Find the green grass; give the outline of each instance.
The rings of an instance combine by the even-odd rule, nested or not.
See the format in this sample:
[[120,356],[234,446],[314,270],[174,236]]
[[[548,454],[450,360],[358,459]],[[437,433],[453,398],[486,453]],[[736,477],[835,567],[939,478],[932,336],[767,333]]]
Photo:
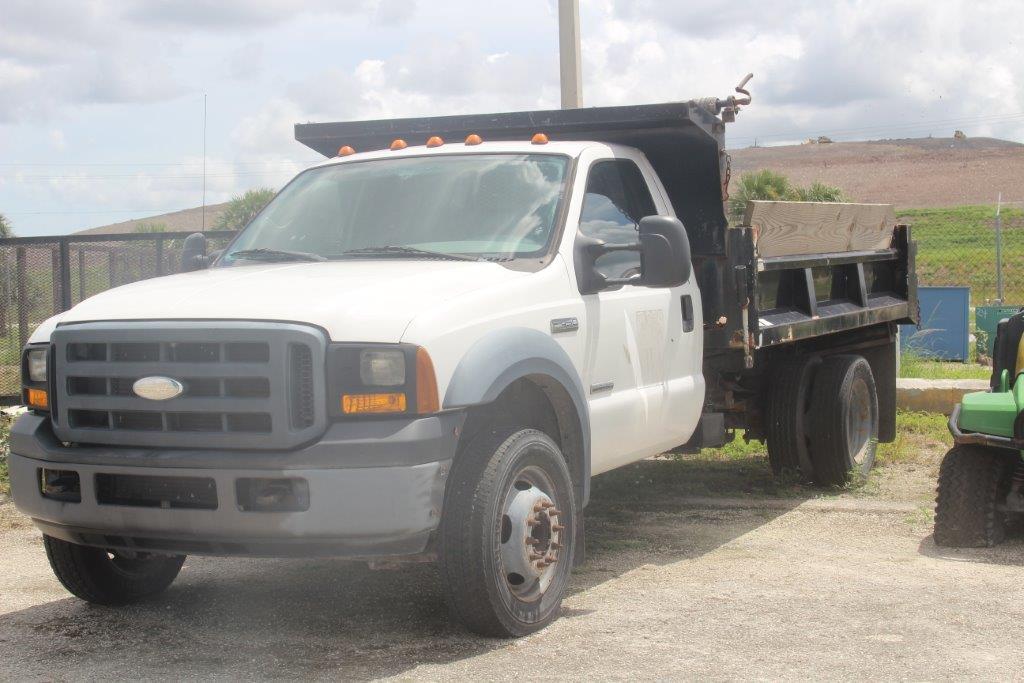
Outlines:
[[947,416],[937,413],[914,412],[899,410],[897,414],[897,426],[896,439],[891,443],[879,445],[875,463],[882,466],[906,463],[917,463],[932,457],[935,452],[944,452],[952,443],[952,438],[948,430],[948,421]]
[[[912,238],[918,243],[917,268],[919,284],[937,286],[971,286],[972,304],[981,304],[996,298],[995,247],[995,209],[992,205],[968,206],[902,210],[898,212],[899,219],[912,226]],[[1011,303],[1024,303],[1024,209],[1005,207],[1002,211],[1004,298]]]
[[990,367],[973,363],[945,362],[928,360],[911,354],[905,354],[901,357],[900,370],[900,377],[907,378],[942,379],[988,379],[991,373]]

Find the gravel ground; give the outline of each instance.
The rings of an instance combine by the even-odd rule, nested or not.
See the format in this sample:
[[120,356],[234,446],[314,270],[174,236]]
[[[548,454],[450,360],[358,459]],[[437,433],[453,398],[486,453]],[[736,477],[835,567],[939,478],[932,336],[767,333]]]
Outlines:
[[[473,679],[643,678],[884,679],[1019,678],[1024,662],[1024,585],[1020,581],[1024,542],[1016,538],[996,549],[949,552],[935,548],[930,537],[930,517],[918,494],[897,502],[856,496],[775,498],[672,495],[672,486],[643,486],[635,482],[664,480],[665,462],[647,462],[598,479],[588,519],[588,562],[577,571],[560,620],[539,634],[515,642],[475,638],[447,620],[434,568],[424,565],[379,572],[336,561],[255,560],[190,558],[176,584],[162,597],[124,609],[97,608],[68,597],[49,572],[37,532],[8,505],[0,505],[0,679],[344,678]],[[918,491],[933,470],[917,467],[904,473],[919,484],[904,489]],[[621,495],[631,485],[639,486],[631,497]]]

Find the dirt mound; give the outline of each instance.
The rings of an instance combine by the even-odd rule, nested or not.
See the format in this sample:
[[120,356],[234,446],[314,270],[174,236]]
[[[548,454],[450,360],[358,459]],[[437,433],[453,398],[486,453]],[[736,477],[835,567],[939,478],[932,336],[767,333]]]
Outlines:
[[978,204],[994,204],[1000,191],[1004,201],[1024,201],[1024,145],[994,138],[920,138],[749,148],[731,150],[733,183],[743,172],[769,169],[786,174],[795,184],[806,185],[818,181],[840,187],[853,201],[891,203],[903,208],[916,208]]

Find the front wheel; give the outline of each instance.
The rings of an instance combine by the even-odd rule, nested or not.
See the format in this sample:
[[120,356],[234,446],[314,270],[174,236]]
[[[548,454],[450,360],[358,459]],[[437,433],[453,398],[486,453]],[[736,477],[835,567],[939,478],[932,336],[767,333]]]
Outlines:
[[52,569],[63,586],[74,595],[89,602],[102,605],[122,605],[131,603],[160,592],[169,587],[180,571],[186,557],[134,553],[130,555],[116,551],[78,545],[49,536],[44,536],[44,547]]
[[1020,459],[1015,453],[976,445],[956,445],[945,456],[940,466],[934,528],[934,540],[937,545],[948,547],[982,547],[999,545],[1005,537],[1006,518],[1005,505],[1016,463]]
[[498,428],[480,432],[459,456],[453,468],[441,526],[440,558],[445,597],[454,614],[471,630],[482,635],[498,637],[519,637],[542,629],[557,617],[568,582],[573,559],[576,512],[571,479],[566,463],[556,444],[545,434],[534,429]]

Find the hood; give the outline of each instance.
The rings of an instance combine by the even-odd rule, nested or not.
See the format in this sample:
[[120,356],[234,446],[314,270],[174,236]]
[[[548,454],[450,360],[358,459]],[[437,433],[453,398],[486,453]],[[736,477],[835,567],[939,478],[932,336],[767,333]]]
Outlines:
[[269,320],[307,323],[325,328],[333,341],[397,342],[415,315],[466,293],[497,286],[529,275],[494,263],[389,259],[330,262],[259,264],[211,269],[146,280],[109,290],[89,298],[57,318],[60,323],[109,320],[212,319]]

